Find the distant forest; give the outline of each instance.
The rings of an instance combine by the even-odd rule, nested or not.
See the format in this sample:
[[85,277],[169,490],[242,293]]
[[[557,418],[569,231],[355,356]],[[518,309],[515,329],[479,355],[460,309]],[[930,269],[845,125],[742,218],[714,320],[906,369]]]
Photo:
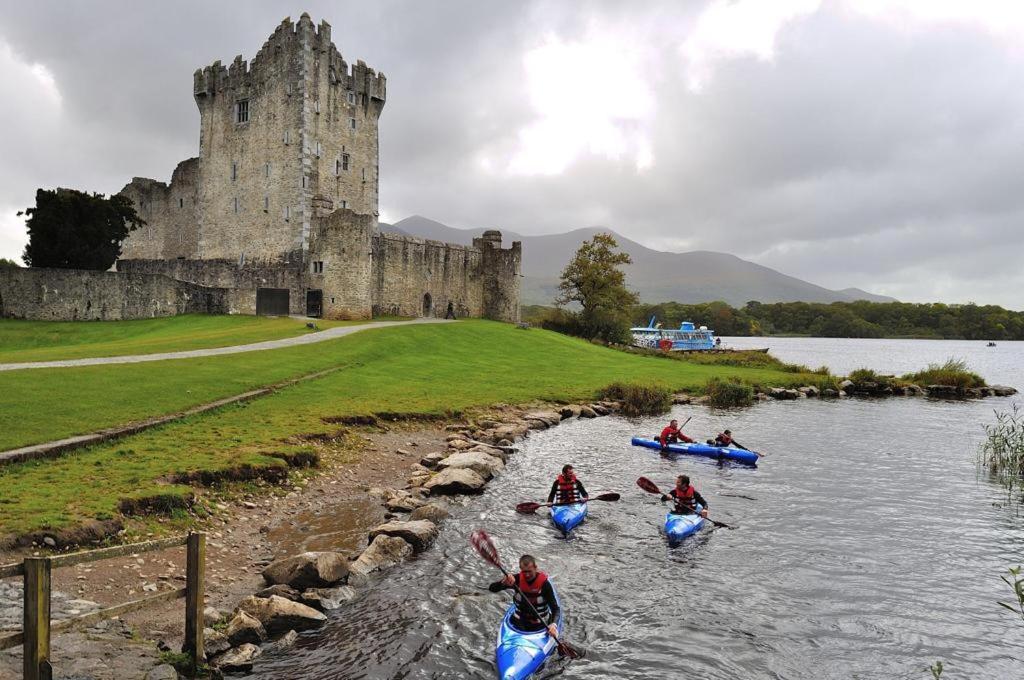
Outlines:
[[[737,309],[724,302],[694,304],[666,303],[637,305],[632,314],[634,325],[646,325],[652,315],[666,328],[677,327],[682,320],[704,325],[723,336],[801,335],[825,337],[884,338],[899,337],[984,340],[1024,340],[1024,312],[1017,312],[991,305],[929,303],[931,304],[856,302],[814,303],[797,302],[765,304],[753,301]],[[554,308],[541,306],[526,306],[523,310],[525,320],[538,324],[555,319],[560,312]]]

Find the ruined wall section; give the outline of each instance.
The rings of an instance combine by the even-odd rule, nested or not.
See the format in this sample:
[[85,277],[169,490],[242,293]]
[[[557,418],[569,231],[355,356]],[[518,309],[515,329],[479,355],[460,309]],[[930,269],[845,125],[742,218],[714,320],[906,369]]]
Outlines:
[[420,316],[444,317],[450,301],[457,317],[477,317],[483,314],[483,278],[481,274],[482,256],[479,249],[389,233],[380,233],[373,236],[373,315]]
[[68,269],[20,268],[2,268],[0,272],[0,318],[77,321],[138,319],[191,313],[226,314],[228,291],[218,288],[209,288],[174,280],[166,276],[139,273],[107,272]]
[[323,290],[323,317],[331,319],[370,319],[372,312],[371,278],[373,267],[371,238],[377,226],[376,216],[357,213],[349,209],[338,209],[325,216],[314,220],[315,225],[306,272],[307,290]]
[[207,259],[145,260],[118,260],[117,267],[118,272],[146,275],[159,275],[204,287],[226,289],[223,313],[256,315],[256,297],[258,288],[289,289],[290,314],[305,314],[305,295],[304,274],[301,262],[297,261],[286,264],[278,260],[246,260],[243,264],[236,260],[220,259]]
[[[303,212],[307,209],[308,179],[304,179],[302,160],[302,106],[305,72],[304,49],[313,28],[308,18],[296,25],[286,18],[249,63],[238,56],[228,68],[217,62],[194,73],[194,96],[201,115],[200,144],[201,178],[199,197],[199,257],[205,259],[238,258],[291,260],[303,249]],[[240,120],[239,107],[245,105],[248,120]]]
[[513,323],[520,322],[521,280],[521,265],[522,259],[521,242],[513,242],[510,249],[501,248],[502,234],[498,231],[484,231],[481,237],[472,239],[474,247],[479,248],[482,254],[483,290],[483,310],[481,315],[489,319]]
[[169,185],[155,180],[136,177],[118,193],[130,199],[146,225],[132,232],[122,245],[122,258],[159,258],[196,257],[198,245],[198,222],[199,158],[193,158],[182,162],[175,168]]

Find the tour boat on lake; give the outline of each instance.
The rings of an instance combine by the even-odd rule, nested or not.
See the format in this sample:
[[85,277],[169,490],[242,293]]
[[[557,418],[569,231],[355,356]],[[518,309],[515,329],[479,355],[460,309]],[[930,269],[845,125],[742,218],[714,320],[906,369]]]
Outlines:
[[716,339],[713,331],[704,326],[696,327],[694,323],[687,321],[681,322],[679,329],[664,329],[655,324],[655,317],[652,317],[647,327],[635,327],[630,329],[633,346],[650,349],[660,349],[674,351],[701,351],[714,350],[721,341]]

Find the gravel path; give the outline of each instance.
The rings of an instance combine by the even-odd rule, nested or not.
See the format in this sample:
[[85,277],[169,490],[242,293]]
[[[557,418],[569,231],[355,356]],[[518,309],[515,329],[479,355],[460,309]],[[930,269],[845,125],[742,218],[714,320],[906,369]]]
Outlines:
[[309,334],[288,338],[233,346],[163,353],[50,361],[0,364],[0,371],[5,371],[40,368],[59,368],[115,364],[138,363],[156,361],[226,355],[248,352],[269,350],[323,342],[341,337],[370,328],[425,323],[448,323],[444,319],[423,318],[407,321],[369,322],[365,324],[337,327]]

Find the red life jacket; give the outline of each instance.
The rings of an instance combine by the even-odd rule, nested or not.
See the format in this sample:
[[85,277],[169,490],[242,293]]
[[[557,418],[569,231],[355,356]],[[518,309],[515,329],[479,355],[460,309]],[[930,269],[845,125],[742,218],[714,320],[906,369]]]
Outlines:
[[560,474],[556,479],[558,491],[557,501],[561,503],[573,503],[577,501],[576,486],[576,478],[574,474],[570,479],[566,479],[564,475]]
[[691,485],[681,492],[677,487],[672,489],[670,494],[675,500],[676,510],[687,510],[692,511],[696,509],[695,494],[695,488]]
[[543,598],[542,590],[549,577],[543,572],[539,572],[532,582],[526,580],[524,575],[521,571],[516,577],[519,590],[526,599],[533,604],[536,614],[522,599],[517,592],[514,599],[520,619],[530,623],[536,623],[546,621],[550,613],[549,603]]
[[720,446],[726,446],[731,445],[733,441],[730,435],[727,435],[721,432],[716,438],[716,439]]

